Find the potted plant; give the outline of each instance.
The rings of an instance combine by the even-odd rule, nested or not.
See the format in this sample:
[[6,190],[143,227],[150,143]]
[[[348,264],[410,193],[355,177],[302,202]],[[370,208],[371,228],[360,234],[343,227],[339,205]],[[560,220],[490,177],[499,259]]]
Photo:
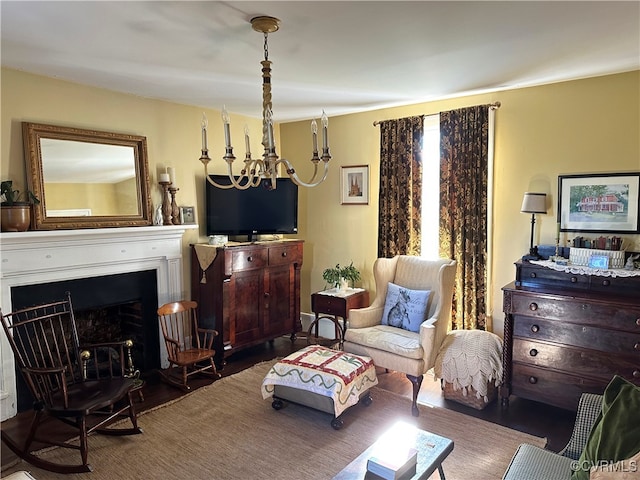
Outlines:
[[359,270],[351,262],[348,266],[342,267],[338,264],[332,268],[328,268],[323,271],[322,276],[326,283],[334,287],[337,287],[343,290],[351,283],[352,288],[358,280],[359,281],[361,277]]
[[0,181],[0,211],[1,215],[0,222],[2,231],[12,232],[28,230],[31,223],[31,205],[39,203],[39,199],[30,191],[22,192],[13,188],[13,182],[9,180]]

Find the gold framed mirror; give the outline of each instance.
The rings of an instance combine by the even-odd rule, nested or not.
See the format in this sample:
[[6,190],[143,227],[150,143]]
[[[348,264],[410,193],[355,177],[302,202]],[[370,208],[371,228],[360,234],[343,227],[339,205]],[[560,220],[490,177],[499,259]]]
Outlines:
[[22,125],[28,187],[41,201],[34,206],[33,229],[42,230],[142,226],[152,225],[152,211],[149,190],[149,174],[147,154],[146,137],[133,135],[23,122]]

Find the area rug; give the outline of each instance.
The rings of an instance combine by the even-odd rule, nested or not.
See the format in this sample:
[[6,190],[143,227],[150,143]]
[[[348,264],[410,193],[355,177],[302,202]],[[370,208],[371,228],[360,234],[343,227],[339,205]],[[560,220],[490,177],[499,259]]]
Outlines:
[[[388,428],[398,420],[414,423],[420,428],[453,439],[455,443],[454,451],[442,464],[448,480],[493,480],[501,478],[519,443],[530,443],[543,447],[545,440],[452,411],[420,405],[420,418],[411,417],[411,402],[402,396],[374,387],[372,391],[373,402],[370,406],[356,405],[343,414],[344,427],[337,431],[330,426],[331,415],[293,404],[277,411],[272,408],[270,400],[263,400],[260,393],[261,382],[273,362],[264,362],[237,374],[223,378],[174,401],[142,414],[139,423],[145,434],[127,437],[90,436],[89,460],[94,469],[92,473],[67,476],[44,471],[22,462],[3,472],[3,476],[18,470],[28,470],[38,480],[52,479],[97,480],[174,478],[194,479],[241,480],[264,478],[279,480],[330,479],[371,444]],[[54,447],[42,455],[53,460],[76,458],[75,453]],[[438,479],[437,471],[431,478]]]

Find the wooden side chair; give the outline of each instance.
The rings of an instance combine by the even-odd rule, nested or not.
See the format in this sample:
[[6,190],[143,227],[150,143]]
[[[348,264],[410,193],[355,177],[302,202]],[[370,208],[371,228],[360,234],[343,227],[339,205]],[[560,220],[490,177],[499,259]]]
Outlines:
[[[137,417],[132,401],[132,391],[135,387],[135,379],[127,364],[130,354],[127,350],[131,346],[129,341],[101,344],[99,348],[109,348],[110,353],[108,362],[92,358],[92,353],[97,351],[92,345],[83,350],[79,344],[75,319],[69,292],[64,300],[18,310],[5,315],[0,312],[3,328],[12,349],[17,366],[21,372],[34,399],[34,413],[30,429],[23,443],[13,439],[3,430],[0,437],[17,456],[37,467],[59,473],[76,473],[92,471],[88,461],[88,435],[93,432],[112,435],[126,435],[143,433],[137,424]],[[55,441],[38,434],[39,426],[48,418],[53,418],[78,429],[79,444],[68,441]],[[79,451],[81,462],[74,464],[64,464],[54,463],[34,454],[43,445],[54,445]],[[129,418],[132,427],[109,427],[118,418]]]
[[162,305],[157,311],[162,332],[164,337],[170,365],[168,369],[160,371],[162,379],[186,391],[191,390],[186,380],[194,374],[201,374],[210,376],[216,379],[221,377],[217,370],[214,361],[215,350],[213,348],[213,340],[218,334],[217,330],[199,328],[197,318],[197,303],[193,301],[180,301]]

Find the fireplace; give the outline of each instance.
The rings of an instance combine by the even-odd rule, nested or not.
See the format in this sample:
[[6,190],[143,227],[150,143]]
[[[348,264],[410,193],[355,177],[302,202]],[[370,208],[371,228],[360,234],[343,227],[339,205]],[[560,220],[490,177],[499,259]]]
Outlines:
[[[197,224],[171,226],[133,227],[55,231],[32,231],[0,234],[1,271],[0,276],[1,309],[6,313],[22,307],[64,298],[65,292],[70,291],[77,322],[98,322],[114,323],[115,319],[124,320],[126,324],[101,328],[137,337],[138,356],[133,358],[137,368],[144,371],[168,366],[164,344],[160,334],[155,311],[160,304],[188,298],[183,285],[182,236],[187,229],[197,229]],[[0,421],[14,416],[18,409],[18,382],[12,353],[3,330],[0,335],[2,357],[0,375]]]
[[[134,366],[144,374],[160,367],[159,331],[156,311],[158,305],[156,271],[152,270],[119,274],[14,287],[11,291],[13,310],[38,304],[42,304],[64,299],[67,291],[70,293],[78,331],[78,336],[81,344],[98,343],[131,339],[135,342],[132,350]],[[17,389],[17,412],[31,409],[33,399],[20,373],[16,371]]]

